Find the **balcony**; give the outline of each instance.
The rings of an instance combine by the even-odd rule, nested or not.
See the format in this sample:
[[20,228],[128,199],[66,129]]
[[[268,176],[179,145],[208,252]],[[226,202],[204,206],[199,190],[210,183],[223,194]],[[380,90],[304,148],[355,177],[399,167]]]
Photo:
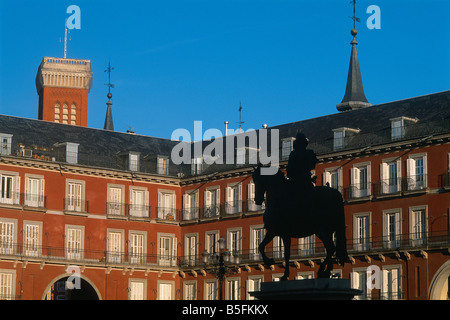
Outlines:
[[10,192],[2,196],[4,197],[0,197],[0,206],[7,207],[18,207],[31,210],[46,210],[47,201],[47,197],[41,194],[23,193]]

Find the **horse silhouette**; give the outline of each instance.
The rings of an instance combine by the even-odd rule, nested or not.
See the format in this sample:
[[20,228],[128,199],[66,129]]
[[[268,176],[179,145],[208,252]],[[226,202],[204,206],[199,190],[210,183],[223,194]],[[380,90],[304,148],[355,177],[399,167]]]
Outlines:
[[[266,265],[273,265],[275,261],[267,257],[264,251],[265,247],[276,236],[281,236],[284,246],[285,270],[282,280],[289,280],[289,267],[291,238],[301,238],[315,234],[323,243],[326,249],[326,259],[319,265],[318,278],[329,278],[333,267],[333,256],[335,252],[338,263],[342,265],[349,260],[346,248],[344,209],[342,195],[338,190],[325,186],[316,186],[306,195],[302,198],[294,187],[292,182],[287,179],[283,172],[279,168],[277,173],[273,175],[261,175],[261,165],[259,165],[252,174],[255,185],[255,203],[260,206],[264,201],[264,197],[266,193],[266,208],[263,216],[264,226],[267,232],[258,248]],[[333,233],[335,233],[336,247],[333,240]]]

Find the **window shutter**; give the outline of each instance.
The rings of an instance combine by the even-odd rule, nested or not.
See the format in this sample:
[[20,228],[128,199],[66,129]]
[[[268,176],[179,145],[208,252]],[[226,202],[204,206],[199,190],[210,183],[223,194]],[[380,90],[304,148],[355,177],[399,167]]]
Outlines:
[[427,179],[428,181],[427,176],[428,176],[427,163],[427,156],[426,153],[423,157],[423,170],[424,178],[423,176],[424,186],[422,187],[426,188],[427,186]]
[[388,270],[383,269],[382,272],[382,285],[381,292],[384,296],[385,295],[388,293],[389,287],[389,283]]
[[43,179],[40,179],[40,186],[38,198],[39,203],[39,207],[44,207],[45,205],[45,179],[41,178]]
[[328,183],[330,186],[331,188],[331,173],[327,171],[326,170],[323,174],[323,183],[321,183],[325,186]]
[[220,188],[219,188],[217,189],[216,190],[216,203],[213,205],[219,205],[220,203]]
[[350,276],[351,286],[353,289],[358,289],[359,287],[359,276],[357,272],[350,272]]
[[407,178],[408,186],[407,184],[408,190],[415,188],[416,181],[415,170],[415,160],[413,159],[407,159],[406,162]]
[[15,204],[19,204],[20,202],[20,177],[18,174],[14,179],[14,186],[13,203]]
[[383,194],[385,194],[389,192],[389,165],[386,163],[381,163],[380,166],[381,184],[381,190]]
[[212,203],[211,202],[211,191],[206,190],[204,194],[205,196],[205,207],[210,207]]
[[175,237],[173,238],[172,239],[172,251],[171,262],[172,266],[176,266],[177,260],[177,238]]
[[360,179],[359,174],[360,170],[357,168],[352,168],[351,171],[351,177],[352,193],[353,197],[359,197],[360,195]]
[[238,212],[242,212],[242,183],[239,183],[238,186],[238,200],[237,198],[238,206]]

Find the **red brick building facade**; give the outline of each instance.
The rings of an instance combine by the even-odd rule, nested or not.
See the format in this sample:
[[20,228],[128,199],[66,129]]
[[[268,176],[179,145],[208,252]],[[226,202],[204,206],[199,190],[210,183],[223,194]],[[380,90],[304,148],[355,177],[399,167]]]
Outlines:
[[[246,162],[242,165],[207,165],[203,162],[176,166],[170,159],[171,150],[178,142],[132,134],[87,128],[87,94],[90,84],[90,63],[86,60],[68,60],[72,66],[81,66],[85,75],[66,77],[68,70],[60,71],[57,78],[73,82],[53,82],[51,72],[46,69],[50,64],[65,65],[64,59],[45,58],[38,73],[39,121],[0,115],[1,156],[0,160],[0,299],[147,299],[206,300],[219,298],[219,285],[212,262],[205,264],[202,255],[205,251],[212,255],[219,253],[218,239],[223,238],[230,257],[223,289],[225,299],[251,299],[249,292],[257,289],[262,281],[276,281],[284,272],[282,242],[277,237],[266,250],[277,262],[271,266],[264,265],[256,248],[264,234],[263,215],[264,209],[253,202],[254,188],[247,148],[242,153]],[[448,299],[450,268],[449,212],[450,204],[450,91],[373,106],[366,106],[345,112],[270,128],[279,130],[281,167],[285,169],[296,131],[302,131],[308,136],[319,161],[314,173],[318,177],[317,184],[339,189],[344,196],[347,245],[351,262],[342,267],[335,264],[334,276],[351,279],[352,285],[365,291],[359,299]],[[323,245],[313,236],[294,240],[291,247],[291,279],[316,278],[319,265],[325,256]],[[367,287],[368,268],[373,270],[371,286]],[[67,279],[75,288],[67,288]]]

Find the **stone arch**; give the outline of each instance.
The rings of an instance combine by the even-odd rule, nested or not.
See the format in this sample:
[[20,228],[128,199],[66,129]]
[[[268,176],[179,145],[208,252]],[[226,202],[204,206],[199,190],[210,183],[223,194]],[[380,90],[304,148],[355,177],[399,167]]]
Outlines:
[[450,261],[447,261],[441,266],[434,276],[430,284],[429,295],[429,300],[444,300],[449,299],[447,295],[449,288],[448,289],[450,278]]
[[[42,296],[42,300],[46,300],[47,298],[47,294],[51,289],[54,284],[61,280],[69,277],[73,275],[73,273],[64,273],[52,279],[45,289]],[[101,295],[98,289],[92,281],[88,278],[82,274],[80,274],[80,276],[82,283],[83,287],[83,283],[89,285],[92,290],[97,296],[98,300],[102,300],[102,299]]]

